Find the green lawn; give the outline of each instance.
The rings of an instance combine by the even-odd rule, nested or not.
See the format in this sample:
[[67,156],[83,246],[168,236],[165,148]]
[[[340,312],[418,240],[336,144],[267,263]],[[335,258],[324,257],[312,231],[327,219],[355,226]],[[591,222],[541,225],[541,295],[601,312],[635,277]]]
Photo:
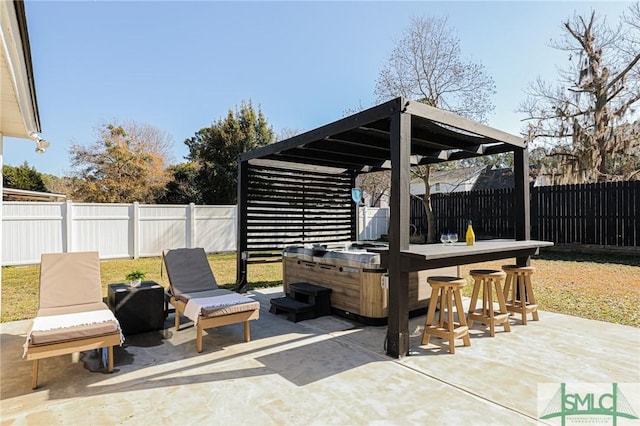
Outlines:
[[[39,265],[20,267],[2,267],[2,283],[1,322],[6,322],[35,317],[37,309]],[[103,295],[106,299],[108,284],[112,283],[125,282],[125,276],[133,270],[138,269],[146,273],[146,280],[153,280],[166,287],[168,286],[166,274],[162,267],[162,261],[160,257],[150,258],[110,260],[101,262],[101,274],[103,290]],[[235,285],[236,277],[236,253],[225,253],[207,256],[219,286],[232,289]],[[278,286],[282,284],[282,265],[278,263],[265,263],[261,264],[249,265],[250,288]]]
[[[581,317],[640,327],[640,312],[636,306],[640,296],[640,259],[632,257],[597,256],[569,253],[565,254],[546,254],[533,259],[531,264],[537,268],[533,278],[534,291],[540,309]],[[22,267],[4,267],[2,271],[2,286],[1,321],[5,322],[35,317],[37,307],[39,266]],[[161,258],[145,258],[102,261],[101,265],[103,296],[107,296],[107,284],[125,281],[125,275],[135,269],[144,270],[147,279],[156,281],[166,287],[168,283],[165,274],[161,272]],[[279,262],[249,265],[249,289],[282,285],[282,266]],[[234,252],[207,256],[218,282],[222,287],[233,288],[236,280],[236,257]],[[473,265],[462,266],[462,276],[468,276],[468,271],[473,268],[498,268],[509,261],[499,261]],[[465,294],[470,294],[472,285],[465,287]]]

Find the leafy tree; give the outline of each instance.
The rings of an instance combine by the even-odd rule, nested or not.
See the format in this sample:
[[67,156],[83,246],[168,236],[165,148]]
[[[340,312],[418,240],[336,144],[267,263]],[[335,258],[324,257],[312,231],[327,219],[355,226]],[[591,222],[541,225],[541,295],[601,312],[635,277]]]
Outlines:
[[74,184],[70,178],[66,177],[60,177],[55,175],[49,174],[42,174],[42,178],[45,186],[48,192],[66,195],[70,197],[74,192]]
[[[493,79],[486,74],[484,66],[476,62],[464,60],[462,56],[459,38],[449,26],[446,18],[417,18],[412,20],[404,35],[397,43],[389,58],[386,66],[381,70],[376,85],[375,93],[380,101],[395,97],[402,96],[479,121],[485,121],[488,113],[494,109],[489,97],[495,93],[495,85]],[[428,225],[427,242],[436,242],[435,221],[431,205],[429,180],[432,169],[430,165],[417,166],[411,170],[412,176],[424,180],[425,192],[423,199]]]
[[545,148],[549,158],[544,162],[546,167],[556,173],[560,172],[558,183],[577,183],[640,178],[640,124],[635,109],[640,98],[640,3],[635,2],[616,26],[612,27],[593,10],[589,16],[576,15],[564,22],[564,32],[561,39],[552,43],[551,47],[567,52],[568,63],[565,69],[561,69],[555,84],[538,79],[529,85],[527,100],[518,109],[527,115],[529,138]]
[[3,186],[10,188],[44,192],[46,192],[46,188],[41,173],[37,172],[37,170],[26,162],[21,165],[16,167],[9,165],[3,165]]
[[200,191],[198,189],[196,182],[199,170],[197,163],[192,162],[169,166],[168,171],[172,177],[170,181],[166,184],[165,192],[160,195],[156,201],[160,204],[186,204],[190,203],[199,204],[203,204]]
[[240,154],[274,142],[274,133],[260,109],[256,112],[251,101],[247,102],[243,101],[239,109],[235,111],[229,110],[226,118],[219,119],[209,127],[202,128],[191,138],[184,140],[189,149],[188,160],[198,165],[198,172],[195,183],[203,203],[208,204],[235,204],[237,199],[237,161]]
[[165,133],[149,125],[128,122],[123,124],[105,124],[98,129],[98,140],[91,146],[73,145],[70,150],[71,162],[74,173],[70,178],[74,178],[74,199],[90,202],[117,203],[127,203],[136,201],[146,203],[152,203],[163,190],[168,179],[164,167],[167,157],[170,140]]

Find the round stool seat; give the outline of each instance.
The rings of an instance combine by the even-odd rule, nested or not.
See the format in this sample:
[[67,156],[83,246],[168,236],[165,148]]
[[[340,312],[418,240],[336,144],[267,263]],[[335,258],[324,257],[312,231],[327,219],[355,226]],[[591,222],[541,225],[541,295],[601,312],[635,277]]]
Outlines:
[[466,279],[458,277],[444,276],[435,276],[427,278],[427,282],[432,286],[460,288],[466,286]]
[[536,271],[536,268],[532,266],[520,266],[511,264],[509,265],[502,265],[502,269],[506,272],[513,271],[513,272],[532,273]]
[[475,278],[476,277],[484,277],[484,276],[496,278],[504,278],[506,275],[506,273],[500,270],[484,269],[475,269],[470,271],[470,275]]

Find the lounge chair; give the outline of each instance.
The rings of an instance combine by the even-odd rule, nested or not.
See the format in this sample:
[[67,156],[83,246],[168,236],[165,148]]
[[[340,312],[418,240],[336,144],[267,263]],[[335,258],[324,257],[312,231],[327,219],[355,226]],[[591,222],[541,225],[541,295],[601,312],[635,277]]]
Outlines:
[[100,274],[100,262],[97,252],[75,252],[77,253],[41,254],[40,277],[39,306],[37,314],[27,335],[24,354],[27,360],[33,360],[32,388],[36,390],[38,383],[39,359],[108,347],[107,364],[108,373],[113,371],[113,346],[122,344],[123,339],[119,324],[113,313],[102,300],[102,288]]
[[260,303],[233,291],[219,288],[215,279],[204,250],[200,247],[192,249],[182,249],[164,250],[163,258],[170,286],[170,302],[175,308],[175,328],[177,332],[180,327],[180,315],[183,314],[193,321],[197,331],[196,346],[197,352],[202,352],[202,329],[244,322],[244,338],[246,342],[250,341],[250,328],[249,321],[259,319]]

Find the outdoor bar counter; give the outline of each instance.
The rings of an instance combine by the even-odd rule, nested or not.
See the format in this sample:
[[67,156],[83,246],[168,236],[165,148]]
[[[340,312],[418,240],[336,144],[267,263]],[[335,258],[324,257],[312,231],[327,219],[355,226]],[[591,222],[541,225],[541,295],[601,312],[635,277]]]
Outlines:
[[[306,282],[332,289],[330,297],[332,310],[336,314],[350,318],[369,325],[383,325],[387,323],[388,311],[388,282],[385,268],[380,266],[381,255],[367,250],[375,246],[380,249],[387,246],[368,245],[366,249],[348,245],[342,247],[334,248],[303,246],[290,246],[283,249],[283,285],[285,293],[289,293],[289,285],[298,282]],[[409,306],[410,316],[426,313],[431,291],[430,285],[426,282],[426,277],[436,271],[417,271],[409,274]],[[437,271],[437,274],[456,274],[456,267]]]
[[[476,241],[475,245],[468,247],[464,241],[451,244],[411,244],[407,250],[401,250],[400,255],[402,259],[403,271],[412,272],[431,269],[503,259],[517,258],[515,259],[527,258],[538,253],[539,248],[553,246],[552,241],[497,239]],[[380,265],[385,268],[388,266],[388,250],[381,247],[373,247],[368,250],[380,254]]]

